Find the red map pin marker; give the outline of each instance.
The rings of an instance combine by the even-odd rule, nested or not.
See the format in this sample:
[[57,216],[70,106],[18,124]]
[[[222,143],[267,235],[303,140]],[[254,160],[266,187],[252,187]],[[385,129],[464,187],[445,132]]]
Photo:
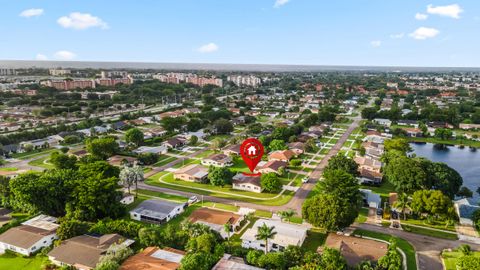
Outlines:
[[244,161],[249,168],[252,173],[253,173],[255,168],[260,161],[264,153],[264,148],[260,141],[254,138],[248,138],[241,144],[240,149],[240,153]]

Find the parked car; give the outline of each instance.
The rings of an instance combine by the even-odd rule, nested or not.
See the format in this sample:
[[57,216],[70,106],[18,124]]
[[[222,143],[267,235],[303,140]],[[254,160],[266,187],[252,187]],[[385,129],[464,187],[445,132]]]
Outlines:
[[309,177],[307,176],[302,179],[302,183],[308,183],[309,181]]
[[383,216],[383,209],[382,208],[378,208],[376,212],[377,215],[379,216]]
[[193,196],[188,199],[188,204],[192,204],[198,201],[198,200],[197,196]]

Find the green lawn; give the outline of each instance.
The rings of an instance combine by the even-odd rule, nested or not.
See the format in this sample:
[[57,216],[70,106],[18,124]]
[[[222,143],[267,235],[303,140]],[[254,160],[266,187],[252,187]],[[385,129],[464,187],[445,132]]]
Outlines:
[[365,189],[369,189],[376,193],[377,193],[381,196],[384,201],[388,201],[389,193],[394,192],[395,192],[395,188],[394,187],[391,183],[387,181],[383,181],[381,185],[377,187],[378,186],[361,185],[361,188]]
[[260,210],[256,210],[254,214],[256,216],[262,218],[271,218],[272,216],[272,212],[268,211]]
[[0,171],[16,171],[19,169],[15,167],[2,167],[1,169],[0,167]]
[[160,167],[165,165],[171,162],[176,160],[177,158],[169,156],[163,155],[162,154],[159,158],[159,160],[152,166],[156,167]]
[[402,227],[404,231],[410,232],[423,235],[440,238],[452,240],[458,240],[457,234],[455,233],[450,233],[437,231],[431,230],[427,228],[422,228],[410,226],[403,224],[402,223]]
[[290,223],[301,224],[303,223],[303,218],[299,216],[295,216],[289,219],[289,221]]
[[42,269],[43,264],[48,261],[48,258],[44,256],[25,257],[9,253],[7,253],[0,256],[0,269],[17,270],[37,270]]
[[158,197],[162,199],[179,202],[187,202],[188,200],[188,198],[181,196],[159,192],[147,190],[139,189],[138,192],[140,194],[150,196]]
[[436,144],[458,145],[471,146],[476,148],[480,148],[480,142],[478,141],[471,140],[465,139],[460,140],[456,139],[452,139],[444,140],[437,138],[431,137],[425,138],[419,137],[413,138],[409,137],[406,139],[410,142],[426,142]]
[[[278,195],[277,194],[265,193],[256,193],[245,191],[232,189],[231,186],[220,187],[209,185],[210,184],[195,183],[178,180],[173,179],[173,174],[166,172],[160,172],[145,180],[145,183],[151,185],[198,194],[238,200],[253,203],[264,205],[285,205],[293,196],[295,192],[289,191],[285,191],[282,195],[275,199],[267,200],[262,200],[259,198],[272,198]],[[168,174],[167,176],[163,178],[166,183],[159,182],[160,176]],[[235,194],[255,197],[260,199],[248,198],[237,196]],[[232,194],[226,194],[220,193],[217,191],[227,192]],[[198,188],[209,189],[207,190],[199,190],[194,188]],[[175,186],[167,183],[176,184]]]
[[53,169],[54,167],[54,165],[50,163],[49,162],[50,156],[45,156],[28,162],[29,165],[34,166],[41,167],[47,169]]
[[49,149],[45,149],[37,150],[29,152],[23,153],[16,153],[12,155],[13,158],[24,159],[34,158],[35,157],[51,153],[57,150],[58,149],[50,148]]
[[[457,251],[445,251],[443,252],[442,253],[442,257],[444,260],[444,262],[445,270],[456,270],[456,262],[459,257],[463,256],[463,254],[461,252]],[[480,252],[473,252],[473,254],[472,255],[476,257],[480,257]]]
[[327,236],[326,232],[320,229],[314,228],[311,229],[307,231],[307,236],[302,246],[302,248],[309,251],[316,252],[319,246],[325,245],[324,244]]
[[407,269],[410,270],[417,270],[415,251],[412,245],[404,239],[396,237],[391,235],[380,233],[370,231],[361,229],[356,229],[354,232],[355,235],[358,235],[365,236],[382,240],[389,241],[392,239],[395,239],[397,243],[397,246],[405,253],[407,261]]
[[361,208],[358,216],[355,221],[355,222],[359,223],[363,223],[367,221],[368,214],[369,210],[368,208]]
[[209,156],[213,154],[214,153],[216,153],[212,150],[207,150],[195,156],[197,158],[204,158]]
[[201,202],[199,204],[202,206],[213,208],[217,209],[222,210],[233,212],[237,212],[239,208],[240,207],[229,204],[226,204],[210,202],[205,202],[204,201],[203,206]]
[[402,219],[401,222],[403,224],[409,224],[427,227],[444,230],[453,231],[451,232],[456,232],[455,226],[453,225],[445,226],[446,223],[442,221],[433,221],[433,223],[427,223],[427,220],[425,219],[412,219],[407,217],[406,221]]
[[192,164],[200,164],[201,161],[200,160],[192,159],[188,159],[188,158],[184,160],[183,161],[178,163],[171,167],[177,169],[178,169],[187,165]]

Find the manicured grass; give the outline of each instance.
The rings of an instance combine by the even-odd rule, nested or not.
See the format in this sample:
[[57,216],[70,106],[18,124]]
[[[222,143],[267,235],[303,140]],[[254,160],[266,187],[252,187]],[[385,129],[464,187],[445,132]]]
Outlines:
[[246,172],[250,173],[250,172],[249,168],[248,168],[243,160],[238,158],[235,158],[233,162],[233,166],[229,167],[230,170],[234,172]]
[[289,221],[290,223],[301,224],[303,223],[303,218],[298,216],[295,216],[289,219]]
[[0,167],[0,171],[17,171],[18,169],[19,168],[11,167],[2,167],[1,169]]
[[183,161],[178,163],[171,167],[177,169],[182,167],[187,166],[187,165],[197,163],[195,164],[200,164],[200,160],[190,159],[186,158],[188,159],[183,160]]
[[199,204],[202,206],[219,209],[222,210],[233,212],[237,212],[239,208],[239,207],[233,205],[227,204],[218,203],[210,202],[205,202],[204,201],[203,206],[201,202]]
[[258,217],[265,218],[271,218],[272,216],[272,212],[261,210],[256,210],[254,215]]
[[29,152],[23,153],[16,153],[12,155],[13,158],[24,159],[34,158],[35,157],[51,153],[57,150],[58,149],[48,148],[50,149],[45,149],[37,150]]
[[[295,193],[291,191],[286,191],[277,198],[269,200],[261,200],[260,198],[271,198],[276,196],[276,194],[264,193],[256,193],[233,189],[230,187],[218,187],[207,184],[194,183],[173,179],[173,174],[166,172],[161,172],[145,180],[145,183],[151,185],[182,191],[189,192],[201,195],[216,196],[214,197],[233,199],[257,204],[277,206],[287,204]],[[259,198],[259,199],[247,198],[234,195],[236,194],[246,195]],[[159,182],[160,176],[168,174],[167,176],[163,178],[166,183]],[[199,190],[191,187],[198,187],[209,190]],[[218,191],[227,192],[231,194],[218,193]],[[177,184],[174,186],[167,183]],[[176,186],[181,184],[183,186]]]
[[444,140],[437,138],[432,137],[426,138],[419,137],[415,138],[411,138],[409,137],[406,139],[410,142],[424,142],[436,144],[458,145],[460,145],[471,146],[476,148],[480,148],[480,142],[478,141],[471,140],[465,139],[460,140],[458,139],[452,139]]
[[40,255],[31,257],[22,257],[24,256],[8,253],[7,253],[0,256],[0,269],[17,270],[37,270],[42,269],[41,265],[48,261],[48,258]]
[[391,183],[387,181],[383,181],[381,185],[379,186],[373,186],[365,185],[361,185],[361,188],[365,189],[369,189],[376,193],[377,193],[384,199],[388,200],[389,195],[389,193],[394,192],[395,192],[395,188],[394,187]]
[[165,165],[176,160],[178,158],[172,157],[168,157],[159,161],[152,166],[156,167],[160,167]]
[[427,228],[422,228],[410,226],[403,224],[402,223],[402,227],[404,231],[410,232],[423,235],[440,238],[452,240],[458,240],[458,236],[454,233],[450,233],[438,231],[431,230]]
[[[457,269],[456,266],[457,259],[464,255],[460,252],[458,251],[445,251],[443,252],[442,253],[442,257],[444,260],[444,262],[445,270],[455,270]],[[480,252],[473,252],[472,255],[476,257],[480,257]]]
[[359,212],[359,214],[355,221],[355,222],[359,223],[363,223],[367,221],[368,214],[369,210],[368,208],[361,208]]
[[365,236],[377,239],[388,241],[392,240],[390,239],[395,239],[398,247],[405,253],[407,261],[407,269],[410,270],[416,270],[417,268],[415,256],[415,251],[412,245],[407,241],[401,238],[396,237],[391,235],[375,232],[361,229],[356,229],[354,232],[355,235]]
[[50,163],[49,162],[50,156],[46,156],[38,159],[33,160],[27,163],[30,165],[40,167],[47,169],[53,169],[54,167],[54,165]]
[[181,196],[159,192],[147,190],[140,189],[139,188],[138,193],[144,195],[157,197],[163,199],[179,202],[187,202],[188,200],[188,198]]
[[320,229],[314,228],[311,229],[307,231],[307,236],[302,246],[302,248],[308,251],[316,252],[319,246],[321,246],[325,244],[326,236],[327,238],[327,233],[324,231]]
[[195,157],[200,158],[204,158],[209,156],[213,154],[214,153],[216,153],[212,150],[207,150],[203,152],[195,156]]
[[439,221],[433,221],[433,223],[431,225],[429,222],[428,224],[426,219],[412,219],[407,217],[406,221],[402,219],[401,222],[403,224],[409,224],[427,227],[444,230],[453,231],[451,232],[456,232],[454,225],[445,226],[445,222]]

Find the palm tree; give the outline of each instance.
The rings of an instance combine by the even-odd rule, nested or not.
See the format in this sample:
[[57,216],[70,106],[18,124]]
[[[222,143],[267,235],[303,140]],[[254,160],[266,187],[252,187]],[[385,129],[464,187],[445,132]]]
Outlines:
[[284,220],[288,220],[286,221],[290,222],[290,219],[295,215],[295,211],[293,209],[289,209],[287,210],[278,212],[278,213],[280,216],[282,221]]
[[224,230],[227,234],[227,242],[230,252],[231,252],[230,242],[230,238],[231,228],[232,227],[231,224],[227,222],[228,223],[224,224]]
[[268,240],[273,238],[273,237],[278,233],[274,231],[275,227],[274,226],[270,227],[263,223],[263,225],[257,228],[257,233],[255,236],[257,240],[265,240],[265,254],[269,253],[268,252]]
[[400,193],[396,202],[395,202],[393,206],[397,208],[401,208],[402,209],[401,212],[404,219],[405,220],[406,220],[405,209],[409,207],[410,206],[410,202],[407,194],[403,193],[401,193],[401,195]]
[[144,180],[144,176],[143,169],[136,165],[132,167],[124,167],[120,173],[119,177],[123,184],[123,185],[127,187],[129,195],[130,194],[131,194],[130,190],[132,185],[135,184],[136,193],[136,197],[138,197],[138,182]]

